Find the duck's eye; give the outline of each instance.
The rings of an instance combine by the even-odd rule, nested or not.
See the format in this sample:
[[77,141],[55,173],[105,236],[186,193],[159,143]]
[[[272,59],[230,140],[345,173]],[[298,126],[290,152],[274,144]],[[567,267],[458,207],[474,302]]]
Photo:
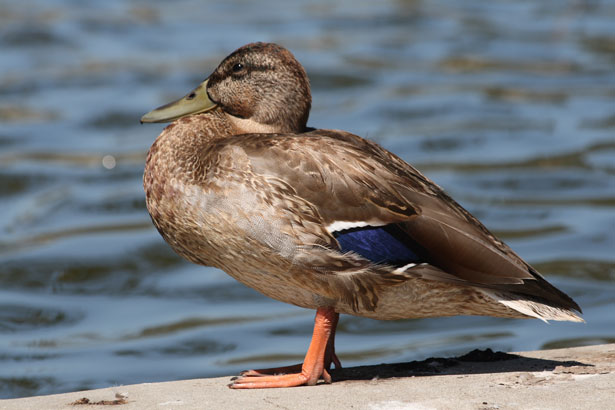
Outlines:
[[244,69],[244,65],[241,63],[237,63],[232,67],[232,71],[236,73]]

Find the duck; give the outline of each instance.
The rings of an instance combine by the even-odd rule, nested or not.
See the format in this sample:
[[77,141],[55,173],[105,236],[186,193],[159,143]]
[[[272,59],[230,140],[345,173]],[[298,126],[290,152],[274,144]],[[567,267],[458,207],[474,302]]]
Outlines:
[[555,287],[437,185],[411,165],[374,142],[345,131],[307,127],[312,102],[308,74],[290,51],[278,44],[257,42],[244,45],[227,56],[203,82],[182,98],[148,112],[141,119],[142,123],[170,122],[148,150],[143,180],[147,208],[156,229],[175,252],[193,263],[219,268],[236,280],[273,299],[316,311],[312,338],[303,363],[297,365],[244,371],[228,385],[234,389],[276,388],[331,383],[331,366],[342,367],[335,350],[335,333],[340,314],[384,320],[470,315],[582,322],[581,309],[573,299]]

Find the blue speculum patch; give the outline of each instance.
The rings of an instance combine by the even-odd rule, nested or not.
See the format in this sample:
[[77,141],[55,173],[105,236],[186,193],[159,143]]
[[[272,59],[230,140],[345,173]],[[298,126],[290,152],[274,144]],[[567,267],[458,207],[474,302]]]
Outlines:
[[333,233],[341,247],[342,252],[347,252],[352,251],[375,263],[386,264],[397,266],[403,266],[410,263],[420,263],[420,258],[413,249],[413,241],[402,231],[394,225],[387,225],[378,227],[363,227],[344,230]]

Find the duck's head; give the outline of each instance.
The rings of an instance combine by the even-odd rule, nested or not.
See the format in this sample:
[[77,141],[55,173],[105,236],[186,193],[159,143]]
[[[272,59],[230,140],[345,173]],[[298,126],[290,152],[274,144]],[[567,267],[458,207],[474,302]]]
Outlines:
[[263,130],[270,132],[301,132],[305,130],[311,104],[311,98],[309,82],[306,72],[301,65],[288,50],[278,45],[270,43],[251,43],[238,49],[224,59],[211,75],[196,88],[182,98],[153,110],[142,117],[140,122],[169,122],[185,116],[206,112],[216,107],[221,109],[235,121],[242,123],[246,129]]

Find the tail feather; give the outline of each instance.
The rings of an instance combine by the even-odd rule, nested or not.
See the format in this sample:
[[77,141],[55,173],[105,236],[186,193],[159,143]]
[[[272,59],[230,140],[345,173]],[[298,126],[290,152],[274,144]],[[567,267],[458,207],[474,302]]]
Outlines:
[[585,322],[577,313],[570,309],[549,305],[536,300],[524,297],[523,298],[517,295],[499,292],[487,289],[482,289],[484,293],[498,302],[508,307],[529,317],[537,318],[546,322],[549,320],[562,321]]

